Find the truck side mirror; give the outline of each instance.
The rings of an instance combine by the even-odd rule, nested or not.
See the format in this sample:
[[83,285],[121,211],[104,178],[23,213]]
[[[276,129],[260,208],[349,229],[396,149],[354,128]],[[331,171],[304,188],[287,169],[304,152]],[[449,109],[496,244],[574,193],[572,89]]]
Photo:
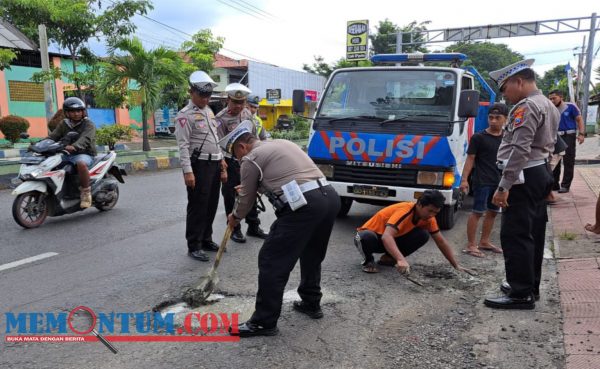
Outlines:
[[303,90],[294,90],[293,93],[293,112],[297,114],[298,113],[304,113],[305,109],[305,91]]
[[475,90],[462,90],[460,96],[458,114],[459,118],[470,118],[478,116],[479,104],[479,92]]

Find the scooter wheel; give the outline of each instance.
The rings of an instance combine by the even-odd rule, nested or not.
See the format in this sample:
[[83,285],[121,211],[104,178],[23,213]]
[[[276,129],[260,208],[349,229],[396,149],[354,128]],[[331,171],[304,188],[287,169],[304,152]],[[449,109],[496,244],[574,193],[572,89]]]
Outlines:
[[12,214],[15,221],[21,226],[28,229],[31,228],[35,228],[41,225],[45,220],[48,215],[48,208],[46,198],[42,196],[42,193],[35,191],[30,191],[17,196],[13,203],[12,210]]
[[114,191],[114,195],[113,199],[109,202],[107,203],[95,204],[95,206],[98,210],[103,211],[107,211],[112,209],[116,204],[118,200],[119,196],[119,190],[117,186]]

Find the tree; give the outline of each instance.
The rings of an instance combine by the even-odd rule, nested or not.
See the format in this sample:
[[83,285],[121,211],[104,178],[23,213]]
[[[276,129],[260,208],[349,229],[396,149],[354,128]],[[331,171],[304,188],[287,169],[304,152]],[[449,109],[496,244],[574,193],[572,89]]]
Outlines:
[[77,71],[77,57],[90,38],[103,36],[110,42],[131,34],[137,27],[129,20],[136,14],[146,14],[152,6],[149,0],[133,0],[111,1],[109,7],[103,8],[103,0],[12,0],[8,1],[0,1],[0,14],[19,29],[32,40],[39,40],[37,26],[45,23],[49,40],[68,50],[72,58],[73,66],[72,80],[76,86],[81,97],[82,76]]
[[396,42],[398,32],[402,32],[402,42],[406,44],[411,43],[411,45],[403,45],[402,50],[403,53],[423,52],[424,53],[428,52],[427,48],[423,46],[425,40],[424,35],[420,33],[426,30],[427,25],[430,21],[418,23],[414,21],[402,27],[398,26],[386,18],[384,21],[380,21],[378,26],[376,26],[376,33],[369,36],[371,43],[371,54],[396,53]]
[[485,41],[486,42],[459,42],[449,46],[444,50],[447,52],[456,52],[466,54],[468,58],[462,65],[475,67],[482,76],[499,97],[499,92],[496,85],[489,76],[489,72],[500,69],[511,64],[521,60],[525,57],[519,53],[512,50],[505,44],[497,44]]
[[13,51],[9,49],[0,49],[0,71],[4,70],[5,69],[10,69],[10,64],[17,56],[17,54]]
[[[183,68],[184,63],[180,56],[174,51],[161,47],[149,51],[145,50],[139,38],[132,39],[123,39],[112,44],[109,51],[110,55],[105,65],[104,79],[99,87],[100,92],[120,90],[123,97],[129,94],[130,104],[134,105],[140,103],[142,112],[143,151],[149,151],[150,147],[148,139],[148,117],[159,106],[161,90],[166,83],[183,84],[188,79]],[[128,88],[130,80],[136,83],[138,89],[134,93]],[[135,97],[139,95],[139,101],[131,101]]]
[[191,63],[197,70],[201,70],[209,73],[213,68],[214,60],[214,56],[222,47],[225,40],[223,37],[214,37],[209,29],[205,29],[199,31],[193,35],[191,41],[186,41],[182,44],[181,48],[186,55],[190,58]]
[[319,55],[314,56],[314,61],[312,65],[304,64],[303,65],[302,69],[310,73],[317,74],[322,76],[327,77],[333,72],[333,68],[329,64],[325,62],[323,57]]
[[543,91],[543,93],[547,94],[551,91],[557,89],[563,93],[565,97],[565,101],[569,99],[568,91],[568,87],[567,74],[565,70],[565,65],[558,65],[553,68],[545,72],[543,77],[537,81],[538,88]]

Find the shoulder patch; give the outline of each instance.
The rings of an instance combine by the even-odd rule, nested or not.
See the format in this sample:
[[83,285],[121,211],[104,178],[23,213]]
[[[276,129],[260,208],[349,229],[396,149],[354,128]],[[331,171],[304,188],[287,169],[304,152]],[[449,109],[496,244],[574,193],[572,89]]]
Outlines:
[[187,124],[187,118],[183,117],[179,117],[181,118],[177,118],[177,120],[179,124],[182,128]]
[[513,128],[517,128],[523,125],[524,121],[524,116],[527,109],[523,106],[516,108],[513,114]]

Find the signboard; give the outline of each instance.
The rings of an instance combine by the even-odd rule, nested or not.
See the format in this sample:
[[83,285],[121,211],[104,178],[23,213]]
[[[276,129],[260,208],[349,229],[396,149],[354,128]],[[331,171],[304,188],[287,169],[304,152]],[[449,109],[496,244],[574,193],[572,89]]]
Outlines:
[[368,20],[359,20],[355,21],[347,21],[347,36],[346,59],[355,61],[362,60],[368,60],[368,41],[369,27]]
[[281,89],[266,89],[266,99],[269,100],[277,100],[281,99]]
[[318,95],[317,91],[313,90],[305,90],[305,101],[317,101]]
[[593,126],[595,126],[597,123],[598,109],[598,105],[588,105],[587,110],[586,125]]

